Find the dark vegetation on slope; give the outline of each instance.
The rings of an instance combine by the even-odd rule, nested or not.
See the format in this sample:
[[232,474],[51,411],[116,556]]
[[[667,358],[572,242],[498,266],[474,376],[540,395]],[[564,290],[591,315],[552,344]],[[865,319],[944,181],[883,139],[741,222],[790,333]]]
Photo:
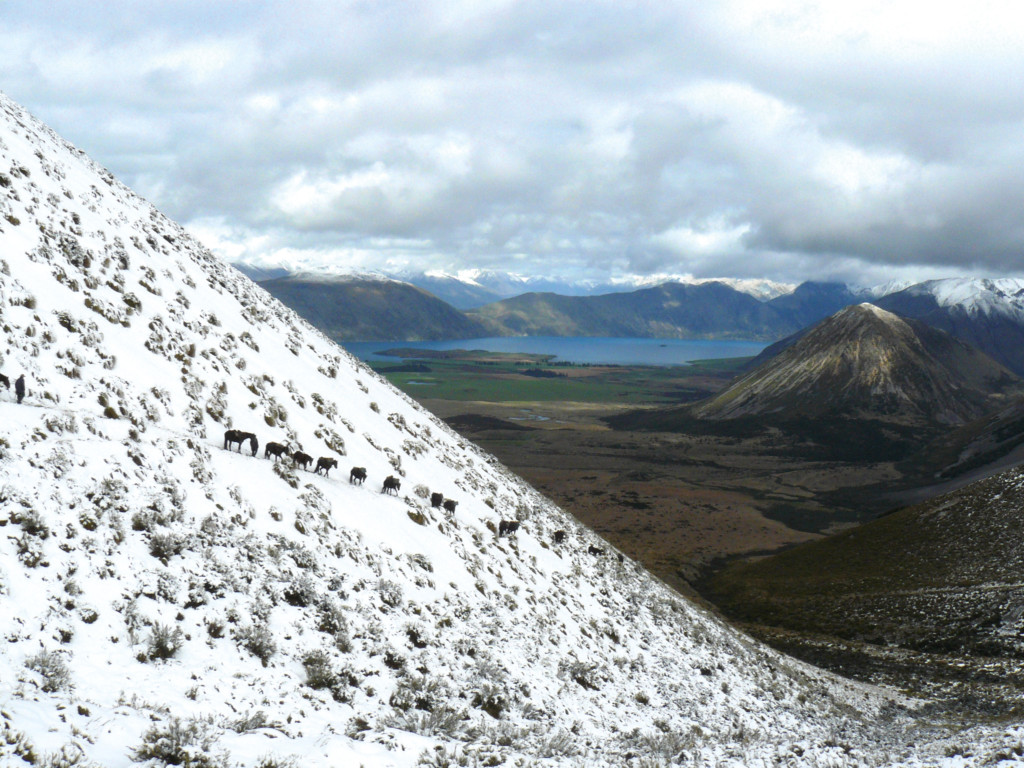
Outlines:
[[1013,469],[912,507],[902,508],[865,525],[758,560],[732,563],[705,578],[701,588],[727,615],[760,636],[814,662],[849,665],[847,671],[871,677],[882,655],[918,671],[926,664],[940,669],[944,687],[964,682],[964,676],[980,667],[999,668],[1003,679],[988,681],[1019,690],[1024,683],[1024,530],[1019,521],[1024,502],[1024,475]]

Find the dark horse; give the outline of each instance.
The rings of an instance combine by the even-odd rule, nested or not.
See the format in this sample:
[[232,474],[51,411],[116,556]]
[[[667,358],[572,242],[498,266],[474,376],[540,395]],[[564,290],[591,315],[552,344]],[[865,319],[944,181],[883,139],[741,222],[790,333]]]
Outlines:
[[456,508],[459,502],[451,499],[445,499],[443,503],[443,507],[449,514],[454,514]]
[[287,455],[288,451],[287,446],[276,442],[268,442],[265,448],[264,458],[274,457],[275,462],[283,455]]
[[500,520],[499,524],[498,535],[501,536],[514,534],[519,530],[520,522],[518,521]]
[[350,472],[350,484],[361,484],[366,480],[367,472],[365,467],[353,467]]
[[251,451],[251,455],[255,456],[258,450],[259,444],[254,433],[231,429],[226,431],[224,437],[224,449],[228,449],[230,444],[237,444],[239,453],[241,450],[241,445],[248,440]]
[[396,496],[401,486],[400,481],[395,477],[390,475],[383,481],[382,493],[389,493],[394,492]]
[[440,508],[444,500],[443,494],[438,492],[433,492],[430,497],[431,505],[434,508]]
[[329,474],[329,469],[338,467],[338,461],[334,458],[320,457],[317,461],[315,473],[319,474],[322,470],[326,478]]
[[308,470],[309,464],[313,461],[312,456],[301,451],[295,451],[292,455],[292,459],[296,465],[300,465],[304,469]]

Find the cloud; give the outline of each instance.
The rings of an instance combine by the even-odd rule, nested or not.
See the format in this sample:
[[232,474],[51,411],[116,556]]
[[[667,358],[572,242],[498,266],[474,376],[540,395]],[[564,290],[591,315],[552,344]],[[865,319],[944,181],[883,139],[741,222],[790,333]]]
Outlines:
[[1023,27],[1010,4],[979,9],[938,1],[922,13],[917,2],[769,3],[750,0],[702,4],[487,2],[269,2],[145,4],[124,0],[98,5],[12,1],[0,10],[0,56],[7,92],[229,258],[379,268],[400,263],[425,269],[510,268],[537,274],[605,279],[627,273],[687,273],[787,280],[951,274],[1021,274],[1024,136]]

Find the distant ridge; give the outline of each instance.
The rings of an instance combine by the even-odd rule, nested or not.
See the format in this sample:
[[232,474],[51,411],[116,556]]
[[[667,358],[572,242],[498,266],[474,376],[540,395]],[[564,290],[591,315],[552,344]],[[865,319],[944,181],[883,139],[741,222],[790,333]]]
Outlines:
[[408,283],[378,276],[293,274],[285,277],[261,281],[259,285],[336,341],[407,341],[470,338],[486,335],[480,324],[424,290]]
[[669,282],[629,292],[580,297],[565,296],[549,293],[530,293],[481,307],[467,314],[489,329],[492,336],[588,336],[773,340],[800,327],[766,303],[722,283],[685,284]]

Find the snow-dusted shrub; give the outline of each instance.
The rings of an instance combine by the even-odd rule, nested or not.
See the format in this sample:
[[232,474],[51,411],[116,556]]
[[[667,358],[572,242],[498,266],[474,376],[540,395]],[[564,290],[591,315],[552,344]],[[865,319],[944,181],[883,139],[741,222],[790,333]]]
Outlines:
[[571,756],[577,754],[577,738],[571,733],[564,730],[557,730],[548,734],[539,747],[537,752],[538,756],[544,759],[563,756]]
[[5,747],[7,752],[23,761],[28,765],[37,765],[39,760],[38,754],[35,750],[35,746],[23,732],[14,730],[5,719],[0,721],[0,746]]
[[413,709],[430,712],[442,707],[450,696],[450,692],[442,681],[438,679],[418,674],[403,677],[389,699],[389,705],[403,712]]
[[296,757],[290,756],[285,757],[273,755],[260,756],[255,764],[254,768],[298,768],[299,764]]
[[473,707],[480,709],[495,719],[500,719],[502,712],[509,707],[509,699],[507,693],[499,686],[484,679],[474,693],[471,703]]
[[698,733],[682,734],[670,730],[660,731],[641,734],[634,739],[630,741],[630,746],[640,752],[653,757],[657,756],[667,759],[676,758],[680,753],[693,747]]
[[24,534],[45,540],[49,536],[50,532],[49,528],[39,512],[32,507],[20,510],[14,510],[11,515],[11,521],[20,525]]
[[270,722],[263,710],[256,710],[250,714],[244,715],[240,718],[229,723],[229,727],[237,733],[246,733],[270,726]]
[[142,744],[133,750],[132,759],[136,762],[143,762],[149,760],[158,760],[164,765],[186,765],[192,768],[220,768],[228,764],[226,755],[212,755],[211,750],[213,740],[208,724],[200,720],[192,719],[185,721],[175,717],[163,723],[157,723],[144,734]]
[[304,655],[302,661],[306,674],[306,684],[310,687],[317,690],[329,690],[336,701],[345,702],[352,698],[347,689],[358,684],[358,680],[349,669],[338,669],[333,664],[330,654],[323,650],[314,650]]
[[431,711],[425,711],[413,709],[405,711],[399,711],[383,720],[382,725],[426,736],[435,736],[451,738],[456,738],[460,733],[465,717],[464,710],[452,708],[445,704],[436,707]]
[[306,607],[315,602],[317,597],[318,591],[316,585],[311,577],[307,574],[301,574],[298,578],[294,579],[286,585],[282,593],[283,599],[290,605],[297,607]]
[[301,660],[306,673],[306,685],[316,690],[329,689],[333,688],[337,682],[337,677],[333,670],[330,656],[324,650],[315,650],[307,653]]
[[248,651],[254,656],[260,659],[264,666],[267,666],[268,660],[278,651],[271,630],[263,623],[256,623],[235,630],[234,636],[237,643]]
[[584,662],[576,660],[563,660],[559,665],[559,677],[563,677],[574,681],[582,687],[591,690],[599,690],[602,680],[597,664],[592,662]]
[[149,550],[151,555],[161,560],[167,560],[172,557],[181,553],[186,547],[188,543],[187,537],[173,532],[157,532],[150,537],[149,546]]
[[228,406],[227,399],[227,383],[222,381],[218,386],[214,388],[205,404],[205,411],[215,422],[220,422],[224,419],[226,410]]
[[403,602],[403,591],[401,585],[393,581],[381,579],[377,586],[378,593],[383,604],[392,608],[398,607]]
[[89,761],[81,747],[73,743],[62,745],[59,751],[52,753],[47,753],[41,764],[43,768],[98,768],[97,764]]
[[450,753],[446,746],[438,745],[432,749],[424,750],[418,757],[416,766],[426,768],[460,768],[478,765],[477,756],[455,746]]
[[162,660],[173,658],[184,644],[184,635],[180,628],[173,628],[157,622],[153,627],[147,646],[146,659],[151,660],[155,659]]
[[332,451],[342,456],[347,455],[346,445],[342,436],[337,433],[332,429],[319,427],[314,432],[315,436],[323,440],[327,447]]
[[43,650],[25,660],[25,667],[39,674],[43,679],[41,690],[45,692],[55,692],[68,689],[71,685],[70,671],[59,652]]
[[275,474],[286,482],[292,489],[297,489],[299,484],[299,480],[294,467],[290,461],[279,461],[272,464],[272,470]]
[[319,623],[318,630],[334,637],[335,644],[341,651],[348,652],[351,648],[347,621],[341,608],[332,598],[328,597],[320,601],[318,608]]
[[43,552],[40,540],[24,532],[16,541],[15,545],[18,558],[21,563],[27,567],[34,568],[40,564],[43,560]]

